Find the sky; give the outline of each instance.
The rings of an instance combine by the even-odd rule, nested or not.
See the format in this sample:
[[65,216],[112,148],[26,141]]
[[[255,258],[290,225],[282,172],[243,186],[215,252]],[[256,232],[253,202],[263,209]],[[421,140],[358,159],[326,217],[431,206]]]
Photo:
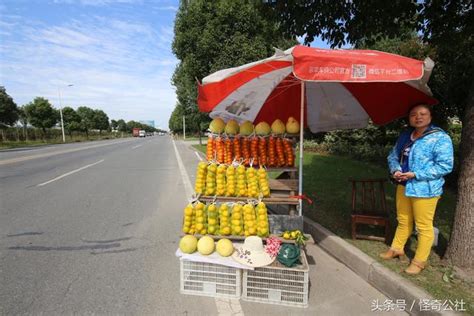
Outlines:
[[141,120],[154,120],[156,127],[167,128],[170,115],[176,103],[175,90],[169,81],[178,61],[171,51],[174,18],[178,7],[178,1],[166,0],[154,1],[122,0],[1,0],[0,5],[0,83],[19,106],[29,103],[38,95],[47,98],[55,107],[59,107],[59,89],[63,106],[77,107],[82,106],[105,110],[110,119]]
[[[171,84],[171,78],[178,61],[171,51],[174,21],[180,0],[1,0],[0,5],[0,83],[19,106],[29,103],[39,96],[46,98],[57,108],[67,106],[73,107],[86,106],[106,112],[110,119],[138,120],[154,120],[157,128],[167,129],[169,118],[177,102],[174,88]],[[324,43],[316,42],[310,46],[328,47]]]

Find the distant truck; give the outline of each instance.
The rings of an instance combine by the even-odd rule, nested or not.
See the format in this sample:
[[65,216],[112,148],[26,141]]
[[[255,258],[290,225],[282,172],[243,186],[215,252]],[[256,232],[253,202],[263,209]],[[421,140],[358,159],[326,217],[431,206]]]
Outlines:
[[139,137],[140,128],[134,128],[133,127],[132,132],[133,137]]
[[139,130],[139,137],[146,137],[146,131],[144,130]]

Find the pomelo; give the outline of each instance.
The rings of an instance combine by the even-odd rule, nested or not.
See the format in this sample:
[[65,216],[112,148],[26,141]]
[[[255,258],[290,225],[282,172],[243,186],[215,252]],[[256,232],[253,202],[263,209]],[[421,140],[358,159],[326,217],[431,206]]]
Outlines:
[[254,126],[252,122],[248,121],[244,121],[240,126],[240,134],[244,136],[248,136],[252,134],[254,130]]
[[289,117],[287,122],[286,125],[286,129],[287,133],[294,134],[295,134],[299,133],[300,129],[300,127],[299,122],[292,117]]
[[285,132],[285,125],[281,120],[277,119],[272,123],[271,128],[271,130],[273,134],[278,134],[276,135],[284,134]]
[[234,120],[232,119],[228,121],[225,127],[225,130],[226,134],[233,135],[238,134],[239,130],[239,126],[237,122]]
[[209,126],[209,128],[212,133],[216,133],[219,134],[223,132],[225,128],[226,125],[224,121],[220,118],[216,118],[212,120]]
[[182,237],[179,243],[179,247],[182,252],[190,254],[195,252],[196,250],[198,241],[196,237],[192,235],[184,235],[186,236]]
[[255,131],[257,135],[264,136],[269,135],[271,131],[270,125],[267,123],[263,121],[259,123],[258,123],[255,128]]
[[225,257],[231,256],[234,250],[233,243],[228,239],[223,238],[225,239],[221,239],[217,242],[216,249],[217,253],[222,256]]
[[214,241],[211,237],[207,236],[202,236],[197,243],[197,249],[199,253],[203,255],[207,255],[211,254],[214,250],[215,249],[215,245]]

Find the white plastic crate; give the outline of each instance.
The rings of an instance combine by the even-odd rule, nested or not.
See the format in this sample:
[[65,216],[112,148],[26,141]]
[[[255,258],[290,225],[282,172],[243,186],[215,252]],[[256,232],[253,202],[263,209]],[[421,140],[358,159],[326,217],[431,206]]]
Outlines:
[[297,307],[308,307],[309,281],[309,266],[304,252],[302,250],[300,260],[302,264],[291,268],[285,267],[276,260],[272,265],[260,268],[255,268],[255,270],[243,270],[243,286],[242,299],[246,301],[283,305]]
[[242,290],[242,273],[241,269],[210,263],[196,262],[180,259],[180,292],[183,294],[229,298],[240,298]]

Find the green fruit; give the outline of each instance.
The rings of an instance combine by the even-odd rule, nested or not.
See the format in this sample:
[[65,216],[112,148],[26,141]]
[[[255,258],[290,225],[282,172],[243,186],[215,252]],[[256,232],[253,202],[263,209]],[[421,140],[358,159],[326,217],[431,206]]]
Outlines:
[[271,128],[269,124],[263,121],[256,125],[255,130],[256,134],[262,136],[269,135],[271,131]]
[[219,134],[223,132],[225,128],[226,125],[224,121],[220,118],[214,118],[216,119],[212,120],[209,126],[209,128],[211,131],[211,132]]
[[226,134],[233,135],[238,134],[239,130],[239,126],[237,122],[236,121],[231,119],[231,120],[228,121],[225,127],[225,130]]
[[274,121],[271,126],[271,130],[273,134],[284,134],[285,132],[285,124],[280,120],[278,119]]

